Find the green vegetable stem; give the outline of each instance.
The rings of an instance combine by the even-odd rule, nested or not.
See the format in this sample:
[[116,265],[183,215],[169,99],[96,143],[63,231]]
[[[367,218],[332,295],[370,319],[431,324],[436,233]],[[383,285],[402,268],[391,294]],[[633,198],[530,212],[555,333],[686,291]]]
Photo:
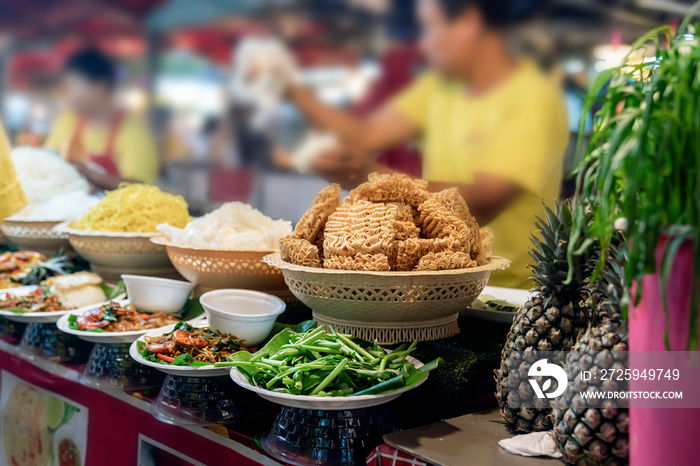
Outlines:
[[320,327],[300,334],[288,328],[279,333],[255,354],[241,352],[233,354],[227,362],[217,363],[216,367],[236,367],[253,385],[273,391],[295,395],[322,396],[354,396],[383,394],[421,383],[426,379],[429,371],[439,366],[443,362],[439,358],[418,369],[406,359],[417,347],[417,342],[400,346],[390,354],[376,343],[372,345],[355,340],[351,336],[335,332],[331,327],[329,333]]

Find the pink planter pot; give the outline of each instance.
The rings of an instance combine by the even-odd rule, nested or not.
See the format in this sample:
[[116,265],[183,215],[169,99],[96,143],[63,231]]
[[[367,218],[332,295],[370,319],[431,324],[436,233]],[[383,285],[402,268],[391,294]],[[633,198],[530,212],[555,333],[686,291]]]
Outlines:
[[[642,281],[642,299],[637,307],[630,306],[629,320],[630,340],[630,352],[666,352],[665,335],[668,330],[672,351],[686,351],[691,294],[700,292],[693,289],[693,243],[689,241],[682,245],[674,262],[666,293],[670,318],[665,313],[659,291],[661,259],[665,238],[662,238],[656,252],[658,268],[656,274],[646,276]],[[630,415],[630,463],[634,466],[647,466],[670,465],[679,466],[699,464],[700,452],[697,430],[700,409],[636,408],[632,401]],[[644,362],[653,359],[649,354],[632,354],[630,356],[630,367],[642,369],[649,365]],[[690,364],[679,354],[679,365]],[[635,384],[630,382],[630,389],[635,391]]]

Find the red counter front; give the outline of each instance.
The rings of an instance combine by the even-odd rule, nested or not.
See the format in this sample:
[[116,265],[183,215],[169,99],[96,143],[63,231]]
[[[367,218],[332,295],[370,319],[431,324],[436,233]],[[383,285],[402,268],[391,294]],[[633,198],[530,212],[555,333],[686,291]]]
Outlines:
[[[46,392],[71,404],[86,408],[87,436],[83,465],[137,465],[232,465],[243,466],[260,464],[273,465],[280,464],[260,451],[252,438],[242,434],[231,433],[236,440],[228,438],[229,432],[222,427],[219,432],[200,427],[185,427],[169,425],[159,421],[149,413],[149,402],[139,399],[140,395],[132,395],[119,391],[102,391],[84,386],[78,382],[79,373],[75,370],[43,360],[27,361],[15,355],[15,346],[0,341],[0,369],[2,373],[0,389],[21,384],[31,391]],[[13,426],[4,424],[10,422],[8,405],[2,414],[2,437],[8,435]],[[8,459],[4,456],[0,461],[3,465]],[[4,443],[10,438],[1,438]],[[55,458],[54,465],[60,463]],[[9,395],[3,393],[5,400]]]

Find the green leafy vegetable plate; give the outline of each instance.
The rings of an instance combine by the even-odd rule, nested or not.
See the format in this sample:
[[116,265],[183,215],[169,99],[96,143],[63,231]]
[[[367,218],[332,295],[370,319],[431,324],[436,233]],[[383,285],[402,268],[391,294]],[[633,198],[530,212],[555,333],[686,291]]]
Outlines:
[[281,405],[306,409],[333,410],[357,409],[386,403],[419,386],[427,379],[429,371],[439,366],[443,360],[438,359],[425,365],[407,355],[416,347],[398,348],[392,353],[375,346],[368,346],[346,335],[339,335],[332,332],[326,334],[321,327],[304,333],[297,333],[289,329],[284,329],[255,354],[243,352],[233,354],[228,363],[220,364],[232,366],[230,376],[235,383],[267,400]]

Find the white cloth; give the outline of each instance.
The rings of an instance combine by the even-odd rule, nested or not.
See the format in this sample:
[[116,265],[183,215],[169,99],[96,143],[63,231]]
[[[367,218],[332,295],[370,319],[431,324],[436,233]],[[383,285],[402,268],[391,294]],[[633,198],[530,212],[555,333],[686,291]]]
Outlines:
[[290,86],[300,81],[300,72],[294,56],[280,41],[274,38],[252,37],[241,41],[235,49],[233,60],[234,67],[232,75],[231,90],[233,99],[237,102],[250,105],[254,108],[253,124],[258,127],[264,127],[269,117],[279,103]]
[[512,454],[530,457],[535,456],[545,456],[555,458],[561,458],[562,454],[557,450],[552,431],[545,432],[537,432],[515,436],[511,438],[500,440],[499,444],[503,449]]

